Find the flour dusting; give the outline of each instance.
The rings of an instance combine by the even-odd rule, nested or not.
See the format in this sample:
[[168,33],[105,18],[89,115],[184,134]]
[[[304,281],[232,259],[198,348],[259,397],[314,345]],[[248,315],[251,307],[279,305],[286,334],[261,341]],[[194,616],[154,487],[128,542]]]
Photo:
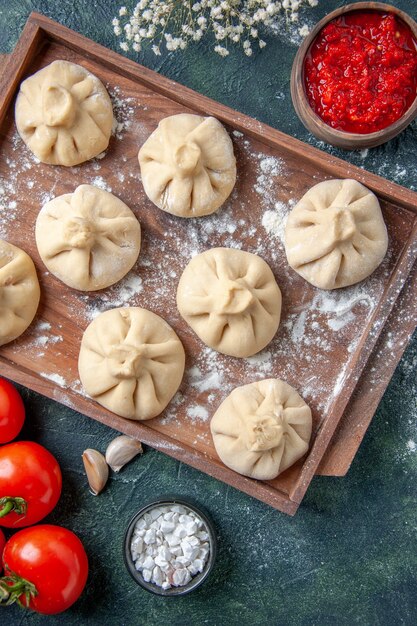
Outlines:
[[91,185],[92,185],[106,191],[111,192],[112,192],[112,188],[105,179],[101,176],[97,176],[95,177],[89,181]]
[[61,375],[57,374],[53,374],[45,372],[40,372],[40,376],[49,380],[55,383],[61,387],[67,387],[68,385],[65,379]]
[[108,86],[107,87],[113,106],[114,120],[112,129],[112,133],[118,140],[122,140],[126,132],[128,132],[132,125],[135,112],[135,99],[131,97],[123,97],[120,88],[116,86],[112,88]]
[[106,292],[99,296],[94,294],[90,294],[81,296],[86,303],[86,317],[91,321],[97,317],[100,313],[113,308],[128,306],[138,306],[137,297],[143,290],[143,279],[132,271],[117,284],[110,287]]
[[186,411],[188,417],[194,420],[206,421],[209,417],[209,413],[207,409],[204,407],[200,405],[193,405],[195,406],[188,407]]
[[269,209],[264,212],[262,219],[262,225],[267,233],[271,236],[278,239],[284,245],[285,227],[286,223],[291,207],[281,202],[275,202],[274,209]]

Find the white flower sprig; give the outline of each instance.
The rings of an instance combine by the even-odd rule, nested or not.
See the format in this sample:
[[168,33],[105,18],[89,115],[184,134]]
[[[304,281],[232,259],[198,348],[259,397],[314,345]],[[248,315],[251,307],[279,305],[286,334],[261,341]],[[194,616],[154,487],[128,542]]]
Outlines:
[[[318,0],[199,0],[195,3],[191,0],[140,0],[130,14],[125,6],[121,7],[118,15],[112,22],[114,33],[122,39],[120,46],[123,51],[133,50],[139,53],[145,43],[149,43],[155,55],[160,55],[163,45],[169,51],[184,50],[190,42],[197,42],[211,32],[214,36],[214,51],[222,57],[229,56],[228,44],[236,44],[241,46],[245,54],[249,57],[253,54],[253,45],[262,48],[267,44],[259,36],[259,28],[276,26],[278,16],[285,15],[288,22],[297,23],[299,19],[299,10],[303,5],[313,7],[318,4]],[[304,25],[297,30],[302,37],[308,33],[308,27]]]

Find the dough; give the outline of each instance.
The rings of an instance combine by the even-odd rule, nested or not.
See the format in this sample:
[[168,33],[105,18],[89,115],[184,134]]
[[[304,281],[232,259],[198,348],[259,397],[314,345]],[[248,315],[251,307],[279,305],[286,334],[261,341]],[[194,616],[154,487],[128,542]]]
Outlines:
[[212,418],[210,426],[216,451],[224,464],[241,474],[261,480],[268,480],[272,479],[289,467],[305,454],[308,449],[312,428],[311,410],[294,388],[279,379],[267,379],[235,388],[220,406]]
[[177,289],[177,305],[182,316],[205,344],[225,354],[237,357],[248,357],[260,351],[271,341],[279,325],[281,309],[281,293],[270,268],[265,261],[256,255],[236,249],[213,248],[193,258],[183,272]]
[[39,253],[48,270],[70,287],[84,291],[92,291],[102,289],[119,281],[135,264],[140,250],[141,238],[140,224],[130,209],[119,199],[109,192],[90,185],[80,185],[73,193],[59,196],[47,203],[41,210],[37,218],[35,234]]
[[107,148],[111,134],[113,119],[113,112],[110,98],[104,86],[98,78],[79,65],[58,59],[22,82],[15,106],[15,118],[18,131],[22,139],[41,162],[55,165],[74,166],[95,157]]
[[32,322],[38,307],[40,296],[40,289],[34,264],[30,257],[21,249],[0,239],[0,345],[4,345],[20,336]]
[[145,309],[136,307],[112,309],[101,314],[86,328],[82,339],[79,357],[79,373],[81,381],[87,393],[100,404],[116,414],[135,420],[144,420],[152,418],[160,414],[171,400],[180,385],[184,372],[185,356],[182,344],[175,332],[161,317]]
[[285,246],[288,262],[293,269],[314,286],[324,289],[341,288],[361,281],[371,274],[383,260],[388,246],[388,236],[377,197],[363,185],[352,179],[340,180],[323,181],[311,188],[302,198],[290,213],[285,230]]
[[187,114],[179,114],[161,120],[157,128],[150,136],[139,151],[139,160],[143,184],[146,194],[154,204],[165,211],[181,217],[197,217],[213,213],[224,203],[233,189],[236,178],[236,163],[231,139],[222,124],[216,118]]

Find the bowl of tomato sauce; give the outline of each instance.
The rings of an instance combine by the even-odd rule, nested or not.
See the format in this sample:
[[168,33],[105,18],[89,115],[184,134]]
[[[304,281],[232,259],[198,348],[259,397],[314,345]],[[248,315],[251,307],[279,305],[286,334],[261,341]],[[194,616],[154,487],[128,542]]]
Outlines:
[[350,150],[377,146],[393,138],[406,128],[417,115],[417,24],[409,15],[397,8],[387,4],[376,2],[359,2],[345,6],[330,13],[315,26],[299,48],[293,65],[291,79],[291,95],[296,112],[303,123],[316,137],[333,145]]

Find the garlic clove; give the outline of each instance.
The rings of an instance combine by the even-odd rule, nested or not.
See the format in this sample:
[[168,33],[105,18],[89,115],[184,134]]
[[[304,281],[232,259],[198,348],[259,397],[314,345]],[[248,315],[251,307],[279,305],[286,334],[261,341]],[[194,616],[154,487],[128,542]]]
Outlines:
[[113,471],[119,472],[121,468],[133,459],[137,455],[143,453],[143,450],[141,442],[125,435],[121,435],[111,441],[106,450],[105,459]]
[[107,482],[109,475],[109,469],[104,456],[96,450],[92,449],[86,449],[83,453],[82,457],[90,488],[93,495],[98,495],[103,489]]

